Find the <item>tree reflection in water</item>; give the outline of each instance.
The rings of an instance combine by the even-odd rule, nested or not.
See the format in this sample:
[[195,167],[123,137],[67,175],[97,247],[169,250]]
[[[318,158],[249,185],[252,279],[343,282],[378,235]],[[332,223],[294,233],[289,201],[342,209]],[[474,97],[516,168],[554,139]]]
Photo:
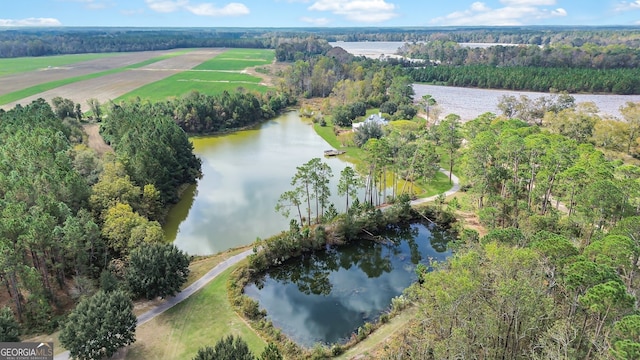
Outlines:
[[270,270],[245,288],[245,293],[259,302],[261,307],[267,311],[268,316],[288,337],[304,346],[312,346],[315,342],[332,343],[343,341],[367,321],[372,321],[390,306],[392,298],[401,294],[404,289],[417,279],[415,269],[418,264],[430,265],[429,261],[446,259],[451,254],[447,249],[448,233],[420,224],[390,226],[379,240],[364,239],[339,247],[330,247],[292,259]]
[[[283,284],[293,283],[303,294],[329,295],[333,288],[330,279],[330,274],[340,269],[350,270],[354,265],[370,278],[376,278],[393,270],[392,258],[402,257],[403,250],[400,244],[405,241],[409,248],[411,264],[418,265],[423,259],[419,245],[416,240],[420,231],[417,225],[402,224],[389,226],[381,237],[382,241],[363,240],[339,247],[333,246],[328,246],[323,250],[304,254],[299,257],[289,260],[280,266],[269,270],[268,277]],[[438,253],[446,252],[449,239],[448,233],[442,229],[429,227],[431,247]],[[253,282],[258,288],[262,288],[266,273]]]

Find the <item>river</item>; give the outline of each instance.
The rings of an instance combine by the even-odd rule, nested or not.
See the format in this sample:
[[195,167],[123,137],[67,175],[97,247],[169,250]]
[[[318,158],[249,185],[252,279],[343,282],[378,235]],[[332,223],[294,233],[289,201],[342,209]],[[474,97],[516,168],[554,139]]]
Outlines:
[[[337,157],[323,158],[323,151],[331,148],[313,129],[310,122],[302,121],[297,112],[288,112],[253,129],[217,136],[192,138],[196,155],[201,158],[203,175],[197,184],[187,189],[180,202],[171,209],[164,227],[166,237],[182,250],[191,255],[207,255],[250,244],[258,238],[266,238],[288,228],[290,221],[274,210],[280,194],[291,189],[290,181],[297,167],[316,157],[320,157],[332,168],[334,176],[331,184],[334,194],[340,171],[349,164]],[[340,212],[342,202],[335,197],[331,198]]]

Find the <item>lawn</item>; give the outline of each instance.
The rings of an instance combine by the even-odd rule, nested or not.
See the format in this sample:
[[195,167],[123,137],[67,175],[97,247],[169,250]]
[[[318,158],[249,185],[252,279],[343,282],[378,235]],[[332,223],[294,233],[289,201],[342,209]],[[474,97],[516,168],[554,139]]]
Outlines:
[[204,288],[187,299],[155,318],[139,327],[136,332],[137,341],[129,347],[126,359],[190,359],[194,357],[200,347],[207,345],[212,346],[220,339],[230,334],[239,335],[246,341],[254,354],[260,355],[266,344],[234,311],[228,300],[226,286],[227,281],[235,266],[220,275]]
[[250,67],[269,64],[272,63],[276,53],[272,50],[252,49],[231,49],[195,67],[194,70],[209,70],[238,71]]
[[6,104],[14,101],[62,86],[77,82],[91,79],[125,71],[129,69],[134,69],[172,57],[183,54],[192,50],[183,50],[150,59],[141,62],[123,67],[85,75],[63,79],[40,84],[0,96],[0,105]]
[[[344,147],[335,134],[333,128],[333,124],[330,116],[325,116],[326,126],[322,126],[315,122],[314,127],[317,134],[333,147],[336,149],[347,151],[344,155],[346,160],[354,164],[357,169],[361,169],[364,163],[365,151],[357,147]],[[452,186],[449,182],[448,176],[442,173],[438,172],[433,180],[425,182],[419,181],[413,185],[413,190],[417,197],[422,198],[431,196],[443,193],[450,189]],[[371,114],[378,113],[378,109],[369,109],[366,116]],[[403,181],[399,179],[398,188],[402,189],[403,185]],[[392,174],[388,175],[387,182],[392,183]],[[420,121],[420,119],[414,121]]]
[[0,59],[0,76],[32,71],[49,67],[57,67],[102,58],[120,55],[122,53],[94,53],[90,54],[85,54],[63,55],[39,57],[28,57],[14,58]]

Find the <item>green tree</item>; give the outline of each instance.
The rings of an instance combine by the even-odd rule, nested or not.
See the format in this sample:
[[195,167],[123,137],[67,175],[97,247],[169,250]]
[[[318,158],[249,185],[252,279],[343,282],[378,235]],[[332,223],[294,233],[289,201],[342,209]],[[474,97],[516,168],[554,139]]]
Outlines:
[[352,114],[349,108],[345,106],[335,106],[332,112],[333,120],[334,124],[341,127],[351,127],[353,119]]
[[459,116],[454,114],[449,114],[437,125],[435,130],[437,133],[442,146],[447,152],[449,159],[449,180],[452,184],[452,173],[455,162],[458,156],[457,155],[461,145],[463,137],[460,129],[461,125]]
[[228,335],[228,336],[218,341],[214,347],[206,346],[199,349],[193,360],[254,360],[254,355],[249,349],[247,343],[239,336]]
[[89,298],[83,299],[70,314],[60,334],[60,343],[70,351],[71,358],[82,359],[101,359],[111,357],[118,349],[131,344],[135,341],[135,332],[137,321],[133,311],[133,305],[131,300],[121,289],[107,293],[100,291]]
[[161,226],[157,222],[149,220],[135,212],[128,204],[117,203],[107,210],[105,214],[102,230],[102,234],[107,241],[108,247],[114,251],[121,254],[125,254],[132,248],[142,243],[152,243],[161,241],[164,237]]
[[9,307],[5,306],[0,311],[0,342],[19,342],[20,329],[19,325],[14,316],[13,311]]
[[627,102],[625,106],[620,106],[620,112],[625,120],[629,127],[627,143],[627,153],[631,153],[631,146],[636,143],[636,139],[640,132],[640,103]]
[[101,105],[98,100],[94,98],[91,98],[87,100],[87,105],[88,105],[94,119],[98,122],[102,120],[102,112]]
[[[591,315],[591,320],[593,324],[594,332],[592,339],[594,346],[600,345],[604,342],[601,336],[606,324],[612,319],[629,314],[633,309],[635,302],[635,298],[631,295],[627,293],[625,288],[620,282],[612,281],[596,285],[588,289],[585,294],[579,297],[579,304],[586,309],[587,313]],[[594,347],[590,345],[586,358],[588,358]]]
[[618,360],[628,360],[640,358],[640,315],[630,315],[621,319],[614,324],[610,337],[612,345],[611,354]]
[[299,224],[304,224],[301,208],[303,194],[302,189],[298,188],[293,189],[295,190],[289,190],[280,195],[276,205],[275,210],[283,215],[284,217],[289,218],[290,214],[290,208],[294,207],[297,211],[299,220]]
[[338,194],[346,196],[346,210],[348,213],[349,207],[349,197],[356,198],[358,189],[363,188],[363,183],[361,178],[355,171],[352,167],[348,166],[341,171],[338,187]]
[[420,104],[425,110],[428,122],[430,119],[431,108],[437,104],[437,101],[431,96],[433,95],[425,94],[427,95],[423,95],[420,101]]
[[125,278],[132,292],[137,296],[141,296],[150,299],[161,297],[173,296],[180,291],[180,287],[186,282],[189,272],[189,256],[180,250],[174,244],[150,244],[148,245],[140,246],[131,251],[129,262],[126,272]]
[[259,360],[283,360],[283,357],[280,352],[276,345],[273,343],[269,343],[265,348],[261,354],[259,358]]

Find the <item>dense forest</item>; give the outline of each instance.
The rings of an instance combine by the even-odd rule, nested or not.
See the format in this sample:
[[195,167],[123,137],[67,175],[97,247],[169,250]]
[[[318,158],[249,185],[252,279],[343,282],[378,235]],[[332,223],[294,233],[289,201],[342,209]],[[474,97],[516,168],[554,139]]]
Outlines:
[[438,27],[434,28],[235,28],[187,28],[181,29],[145,28],[56,28],[34,29],[8,29],[0,31],[0,57],[43,56],[65,54],[162,50],[178,48],[207,47],[275,48],[285,39],[303,39],[311,36],[330,41],[391,41],[422,42],[439,41],[545,45],[560,44],[574,46],[581,46],[588,43],[599,46],[622,45],[637,49],[640,45],[640,35],[636,29],[624,27],[463,27]]
[[631,94],[640,94],[640,71],[636,69],[612,69],[604,70],[575,68],[577,69],[534,67],[498,67],[486,65],[452,66],[445,66],[441,65],[416,68],[407,68],[407,73],[414,82],[425,82],[452,86],[534,91],[543,92],[596,93]]
[[[115,148],[115,154],[109,153],[101,156],[83,143],[83,132],[77,119],[60,110],[68,101],[57,99],[54,108],[41,99],[26,106],[18,106],[8,111],[0,111],[0,192],[0,242],[2,270],[0,280],[5,288],[17,320],[31,333],[56,329],[61,314],[75,301],[93,293],[97,285],[104,289],[111,278],[119,279],[123,286],[131,286],[143,276],[171,277],[165,274],[148,272],[125,280],[125,274],[133,274],[135,266],[129,263],[132,255],[154,244],[160,244],[165,240],[160,224],[168,207],[178,199],[179,189],[185,184],[194,182],[200,173],[200,162],[193,154],[191,144],[185,134],[170,117],[160,116],[137,106],[113,106],[105,116],[105,136]],[[131,294],[144,294],[149,289],[135,290],[131,287]],[[179,253],[171,253],[175,259],[185,255]],[[171,293],[175,287],[165,287]]]

